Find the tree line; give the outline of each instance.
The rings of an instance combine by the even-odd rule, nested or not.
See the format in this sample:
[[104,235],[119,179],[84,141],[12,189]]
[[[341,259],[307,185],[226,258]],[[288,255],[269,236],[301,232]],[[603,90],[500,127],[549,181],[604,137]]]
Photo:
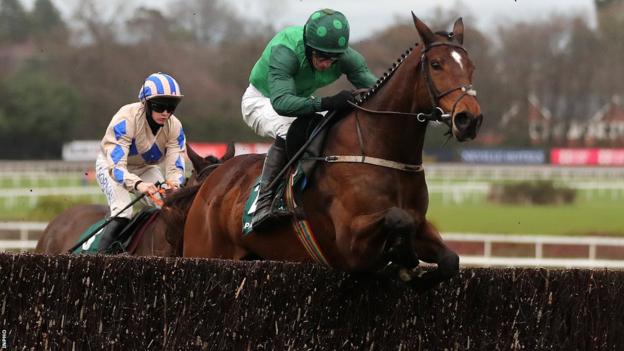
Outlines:
[[[142,81],[149,73],[160,71],[173,75],[180,82],[185,98],[178,111],[190,141],[254,141],[261,140],[241,121],[240,99],[248,83],[249,72],[267,42],[279,29],[267,23],[244,19],[223,0],[174,0],[166,11],[143,7],[134,8],[121,1],[100,2],[88,0],[78,2],[70,18],[64,18],[50,0],[36,0],[29,11],[20,0],[0,0],[0,159],[59,158],[63,142],[74,140],[101,138],[111,117],[122,105],[135,101]],[[557,16],[542,20],[504,23],[489,32],[477,28],[478,15],[460,9],[451,11],[439,10],[423,19],[434,29],[449,29],[452,22],[461,15],[466,25],[465,44],[477,68],[474,82],[485,117],[482,134],[499,136],[495,144],[516,147],[529,145],[528,129],[526,115],[529,108],[528,96],[536,96],[562,124],[587,119],[615,95],[622,94],[624,72],[620,60],[624,55],[624,25],[619,21],[601,21],[595,29],[579,16]],[[407,9],[404,20],[353,44],[365,56],[372,71],[379,76],[386,71],[399,55],[419,40]],[[456,147],[453,143],[446,144],[442,130],[428,133],[427,146]],[[337,85],[323,90],[327,94],[349,85],[343,79]],[[547,138],[539,146],[560,146],[561,141]],[[513,119],[503,118],[514,105],[519,111]],[[489,138],[477,139],[473,145],[488,142]],[[266,6],[278,6],[279,0],[272,0]]]

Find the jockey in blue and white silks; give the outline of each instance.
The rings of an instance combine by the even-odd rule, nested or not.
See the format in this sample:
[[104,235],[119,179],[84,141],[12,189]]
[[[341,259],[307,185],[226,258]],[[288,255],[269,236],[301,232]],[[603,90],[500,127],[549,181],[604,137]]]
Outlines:
[[[110,209],[111,215],[115,215],[132,201],[130,193],[153,193],[157,191],[155,183],[167,180],[175,189],[184,183],[185,166],[184,157],[186,140],[181,123],[173,114],[176,107],[183,97],[179,85],[173,77],[163,73],[154,73],[147,77],[139,92],[139,102],[129,104],[122,107],[113,117],[107,128],[101,143],[100,152],[96,161],[96,172],[97,180],[107,199]],[[99,248],[105,249],[114,239],[116,235],[133,215],[132,207],[129,207],[108,225],[102,235]],[[165,175],[161,172],[160,164],[164,165]]]

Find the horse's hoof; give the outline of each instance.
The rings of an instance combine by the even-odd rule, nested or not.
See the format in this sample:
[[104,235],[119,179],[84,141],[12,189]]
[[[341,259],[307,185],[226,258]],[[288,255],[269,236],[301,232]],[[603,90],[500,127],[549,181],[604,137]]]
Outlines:
[[407,283],[408,282],[412,281],[413,277],[414,279],[413,272],[413,271],[403,267],[404,268],[399,269],[398,273],[400,280]]
[[398,271],[399,278],[404,282],[407,283],[411,282],[416,279],[419,279],[426,272],[422,270],[417,266],[415,267],[410,269],[405,267],[400,268]]

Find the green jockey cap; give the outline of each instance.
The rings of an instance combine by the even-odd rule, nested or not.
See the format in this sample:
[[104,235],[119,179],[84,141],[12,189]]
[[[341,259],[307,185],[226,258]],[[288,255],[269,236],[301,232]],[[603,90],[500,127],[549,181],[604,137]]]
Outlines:
[[342,54],[347,50],[349,37],[349,24],[346,18],[341,12],[329,9],[323,9],[315,12],[311,15],[306,23],[304,35],[306,45],[319,51],[330,53]]

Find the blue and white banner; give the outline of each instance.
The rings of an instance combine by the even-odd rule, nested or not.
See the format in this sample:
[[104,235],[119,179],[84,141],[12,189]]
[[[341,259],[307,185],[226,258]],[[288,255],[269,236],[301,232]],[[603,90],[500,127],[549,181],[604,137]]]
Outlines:
[[467,163],[498,164],[542,164],[546,163],[546,154],[544,150],[534,149],[514,149],[510,150],[506,149],[465,149],[460,151],[461,161]]

